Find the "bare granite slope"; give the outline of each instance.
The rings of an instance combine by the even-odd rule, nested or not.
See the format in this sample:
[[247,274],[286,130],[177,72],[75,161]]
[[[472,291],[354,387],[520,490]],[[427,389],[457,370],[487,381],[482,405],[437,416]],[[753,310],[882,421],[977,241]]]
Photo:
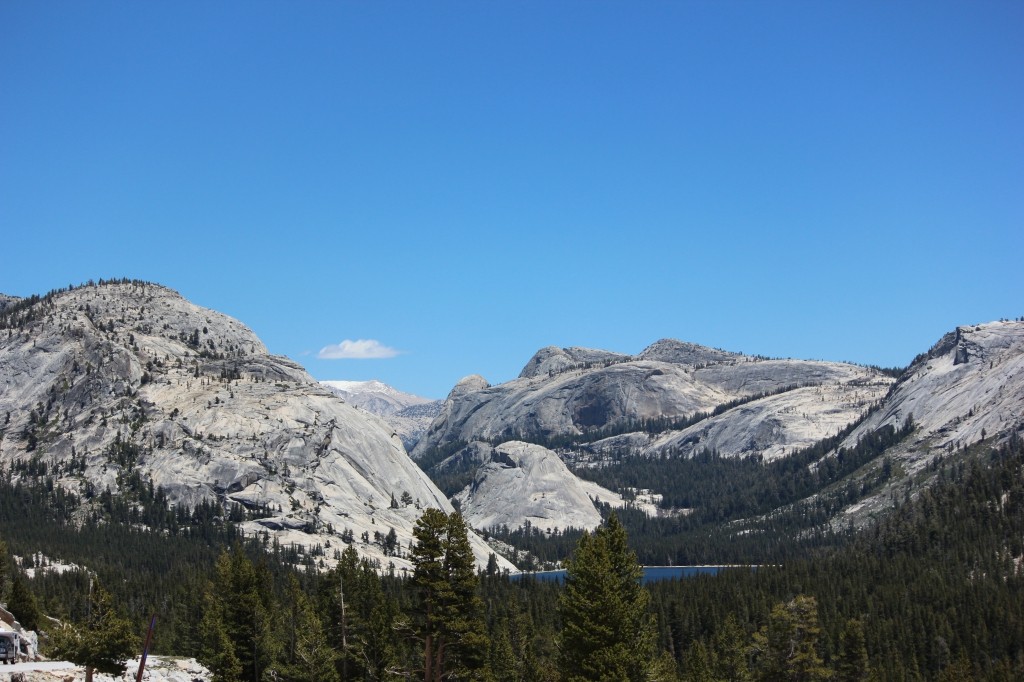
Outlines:
[[554,452],[540,446],[522,442],[510,441],[494,447],[481,443],[473,443],[468,448],[482,460],[472,483],[454,497],[471,526],[482,529],[504,526],[515,530],[527,523],[542,531],[564,530],[568,528],[595,529],[601,522],[601,516],[593,502],[598,501],[620,508],[626,503],[621,496],[590,482],[576,478]]
[[[893,379],[875,369],[844,363],[796,360],[767,360],[671,340],[660,340],[636,356],[578,349],[543,348],[529,361],[518,379],[490,387],[482,377],[468,377],[458,384],[412,453],[417,458],[434,448],[481,439],[496,441],[524,438],[530,440],[583,436],[589,433],[612,430],[620,434],[595,446],[598,450],[623,447],[642,454],[680,453],[686,456],[699,447],[712,447],[731,455],[758,454],[771,458],[831,435],[857,419],[885,394]],[[629,426],[647,420],[678,421],[731,403],[751,401],[696,426],[678,431],[648,432]]]
[[[176,504],[214,499],[239,503],[268,516],[244,522],[245,531],[275,533],[283,543],[339,545],[344,532],[364,556],[404,569],[415,520],[426,506],[451,511],[451,505],[408,456],[394,430],[379,419],[344,402],[290,360],[270,354],[253,332],[235,319],[192,304],[170,289],[149,283],[120,283],[81,287],[48,296],[30,306],[7,304],[0,325],[0,463],[37,458],[52,465],[84,458],[84,473],[68,473],[69,466],[58,467],[60,484],[77,490],[87,485],[116,488],[118,473],[132,467],[165,489]],[[389,556],[377,541],[394,528],[400,549]],[[490,550],[474,536],[474,550],[480,563],[485,563]],[[413,503],[393,505],[406,492]]]
[[917,428],[913,442],[901,450],[900,459],[910,472],[919,469],[937,455],[953,452],[982,440],[1004,437],[1024,426],[1024,321],[1000,321],[977,325],[962,326],[944,336],[926,353],[919,356],[896,385],[881,407],[852,432],[845,443],[848,447],[864,434],[886,425],[900,426],[911,416]]

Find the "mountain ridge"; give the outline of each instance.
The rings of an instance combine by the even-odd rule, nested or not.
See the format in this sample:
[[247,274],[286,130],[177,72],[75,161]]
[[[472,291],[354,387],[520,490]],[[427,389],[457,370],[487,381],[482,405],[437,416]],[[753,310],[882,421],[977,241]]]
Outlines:
[[[460,441],[581,436],[589,431],[620,426],[642,419],[681,419],[735,400],[792,388],[839,384],[860,389],[848,411],[851,415],[881,397],[893,379],[878,369],[838,362],[794,360],[774,360],[728,352],[664,338],[635,356],[590,350],[543,348],[532,357],[518,378],[493,387],[476,374],[461,380],[447,398],[439,416],[410,454],[418,459],[429,449]],[[830,435],[822,430],[819,437]]]
[[[405,552],[421,509],[430,505],[451,512],[450,504],[408,456],[394,430],[377,417],[343,402],[289,359],[269,354],[257,336],[238,320],[191,303],[169,288],[150,283],[118,281],[62,290],[7,306],[0,315],[0,414],[4,415],[0,462],[10,466],[35,459],[57,473],[54,482],[78,491],[118,489],[121,477],[135,471],[165,490],[172,503],[192,506],[202,501],[241,504],[250,514],[240,525],[247,534],[270,532],[281,542],[311,548],[331,542],[348,542],[382,567],[411,568]],[[490,550],[474,535],[474,554],[483,566]],[[383,537],[393,530],[394,538],[389,547]],[[392,502],[401,496],[411,500],[408,504]]]
[[[486,466],[454,476],[436,458],[459,444],[482,440],[497,448],[504,442],[523,440],[555,450],[576,474],[623,466],[633,459],[689,458],[704,452],[727,458],[752,458],[765,463],[784,460],[791,454],[817,452],[809,467],[830,466],[829,460],[853,451],[859,442],[888,428],[903,434],[911,423],[914,437],[898,439],[855,472],[845,467],[842,481],[826,476],[830,500],[846,499],[832,522],[840,529],[849,521],[858,525],[891,507],[898,491],[929,483],[928,469],[937,459],[986,438],[1004,439],[1021,429],[1024,410],[1024,321],[1004,321],[955,328],[922,354],[896,379],[894,371],[848,363],[763,358],[713,349],[670,339],[659,340],[635,356],[591,350],[543,348],[532,357],[519,378],[492,387],[480,376],[467,377],[453,389],[435,422],[411,453],[449,484],[470,477],[479,488],[490,471]],[[659,494],[672,482],[641,477],[637,484]],[[465,498],[467,516],[484,514]],[[828,451],[818,444],[843,435]],[[595,480],[615,480],[614,476],[600,475]]]

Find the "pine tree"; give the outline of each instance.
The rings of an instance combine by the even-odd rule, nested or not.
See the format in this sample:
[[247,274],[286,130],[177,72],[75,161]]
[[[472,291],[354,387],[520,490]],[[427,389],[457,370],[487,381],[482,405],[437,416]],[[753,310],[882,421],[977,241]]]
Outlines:
[[475,561],[468,538],[468,530],[462,517],[457,511],[449,515],[434,508],[426,510],[417,523],[413,533],[418,541],[411,552],[415,569],[412,583],[419,594],[418,625],[424,644],[424,681],[436,682],[456,676],[460,679],[476,679],[488,675],[488,656],[490,648],[482,615],[483,603],[477,592],[479,580],[475,570]]
[[713,641],[713,666],[715,679],[733,682],[748,682],[751,678],[747,660],[747,636],[743,629],[737,622],[734,615],[730,614],[726,619],[722,627],[716,634]]
[[290,678],[299,682],[338,682],[340,678],[336,666],[338,655],[330,645],[320,618],[306,596],[298,589],[298,585],[293,576],[293,587],[290,591],[290,597],[294,599],[297,616],[295,624],[295,638],[293,672]]
[[6,543],[0,538],[0,597],[3,597],[6,593],[9,566],[11,563],[11,558],[9,557]]
[[864,630],[861,621],[849,618],[840,637],[840,651],[836,666],[836,682],[863,682],[869,678],[868,655],[866,647]]
[[86,621],[76,629],[66,624],[51,631],[51,657],[63,658],[86,668],[86,682],[91,682],[95,671],[117,676],[125,672],[127,659],[138,647],[138,638],[131,623],[121,615],[115,607],[111,595],[97,583],[93,586],[90,598],[89,615]]
[[387,679],[388,671],[398,668],[398,630],[399,610],[395,595],[384,591],[381,577],[368,561],[360,558],[356,550],[350,545],[342,551],[336,568],[323,576],[319,586],[319,600],[322,608],[328,615],[327,637],[339,654],[337,666],[342,679]]
[[818,623],[817,603],[814,597],[799,595],[789,602],[775,605],[770,615],[768,624],[754,635],[754,648],[762,659],[761,679],[773,682],[812,682],[829,679],[831,671],[825,667],[817,648],[821,629]]
[[239,544],[230,551],[222,553],[215,567],[214,593],[225,631],[233,646],[234,652],[241,666],[240,679],[258,682],[273,664],[281,647],[280,639],[274,631],[273,615],[275,610],[272,596],[269,591],[269,577],[264,570],[258,570],[249,559]]
[[509,624],[507,618],[497,623],[494,634],[491,639],[490,666],[495,678],[499,682],[516,682],[519,678],[516,668],[515,655],[509,634]]
[[211,590],[207,590],[204,596],[203,614],[198,626],[200,647],[197,658],[211,671],[213,682],[238,682],[241,674],[241,664],[235,653],[234,644],[228,634],[224,620],[222,603],[212,594]]
[[716,682],[710,657],[706,647],[699,639],[692,642],[685,658],[686,670],[686,678],[687,682]]
[[592,534],[583,534],[572,558],[568,562],[565,588],[559,599],[559,607],[563,628],[559,636],[559,666],[566,681],[602,680],[623,680],[638,681],[647,679],[654,652],[655,629],[647,607],[651,596],[640,583],[642,571],[633,552],[628,548],[626,532],[613,513],[606,523]]
[[10,596],[8,600],[8,609],[26,630],[38,630],[40,622],[41,615],[37,601],[27,582],[18,571],[15,571],[11,585]]

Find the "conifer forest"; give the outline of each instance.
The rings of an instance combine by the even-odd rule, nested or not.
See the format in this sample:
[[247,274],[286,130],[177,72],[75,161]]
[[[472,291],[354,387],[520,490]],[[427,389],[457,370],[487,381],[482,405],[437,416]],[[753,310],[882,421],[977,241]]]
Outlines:
[[[1024,591],[1015,562],[1024,534],[1024,443],[1013,437],[1000,447],[976,446],[976,452],[936,464],[937,484],[897,502],[897,509],[868,528],[775,535],[770,546],[715,547],[732,544],[719,521],[694,522],[686,537],[703,537],[703,551],[755,566],[724,569],[719,574],[641,584],[638,552],[655,555],[679,537],[632,514],[611,515],[595,533],[570,533],[546,540],[553,547],[571,546],[565,583],[500,572],[493,561],[485,571],[475,571],[462,516],[428,509],[417,523],[412,576],[361,560],[348,542],[307,552],[263,537],[243,537],[234,525],[247,512],[204,503],[192,509],[171,508],[160,491],[137,481],[130,498],[103,496],[86,522],[71,522],[78,499],[50,482],[44,470],[14,480],[9,469],[0,478],[4,600],[23,624],[42,628],[53,651],[74,656],[79,643],[49,624],[49,616],[97,633],[114,649],[92,664],[101,669],[135,650],[151,617],[157,616],[152,652],[198,657],[218,680],[642,680],[1016,680],[1024,676]],[[27,575],[26,571],[53,556],[90,568]],[[335,568],[315,570],[328,553],[338,561]]]

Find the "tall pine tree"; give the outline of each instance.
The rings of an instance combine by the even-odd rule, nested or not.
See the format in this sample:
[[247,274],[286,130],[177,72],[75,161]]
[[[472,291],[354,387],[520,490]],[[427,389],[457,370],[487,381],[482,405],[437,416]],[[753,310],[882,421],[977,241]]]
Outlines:
[[447,679],[482,679],[488,677],[488,656],[490,647],[483,618],[483,603],[477,592],[479,581],[465,523],[458,511],[449,515],[437,509],[427,509],[417,522],[414,532],[417,542],[411,553],[414,566],[413,584],[419,594],[418,629],[424,644],[424,682],[440,682]]
[[818,650],[821,629],[819,625],[817,601],[811,596],[799,595],[790,602],[776,605],[771,612],[768,624],[754,635],[754,649],[761,663],[761,679],[773,682],[812,682],[829,679],[831,672],[824,664]]
[[563,626],[559,639],[559,666],[564,680],[571,682],[595,680],[626,680],[638,682],[648,679],[654,654],[655,632],[652,619],[648,611],[649,593],[641,584],[642,571],[627,543],[626,532],[613,513],[604,525],[591,534],[584,534],[568,564],[565,589],[558,602]]

